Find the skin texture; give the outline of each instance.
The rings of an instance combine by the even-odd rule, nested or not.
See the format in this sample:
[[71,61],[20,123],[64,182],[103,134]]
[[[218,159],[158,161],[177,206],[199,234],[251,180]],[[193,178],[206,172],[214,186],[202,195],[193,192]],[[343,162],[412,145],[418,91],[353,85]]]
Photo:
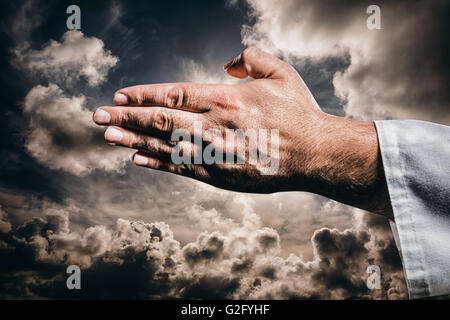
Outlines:
[[[235,85],[178,83],[144,85],[125,88],[117,91],[114,96],[115,106],[100,107],[94,114],[96,124],[108,126],[104,136],[108,143],[138,150],[133,159],[134,163],[141,166],[174,173],[196,179],[221,188],[242,192],[265,193],[284,191],[304,191],[316,193],[338,201],[392,218],[391,208],[384,176],[375,126],[371,123],[336,117],[322,112],[306,85],[292,66],[257,48],[249,47],[236,58],[225,64],[224,69],[229,75],[240,78],[252,77],[253,81]],[[176,143],[170,140],[172,131],[179,129],[187,130],[192,136],[195,121],[201,122],[203,130],[214,129],[224,137],[204,138],[206,145],[211,143],[236,156],[237,150],[226,147],[234,136],[230,134],[230,129],[278,129],[279,135],[278,171],[272,175],[263,175],[264,164],[257,162],[210,164],[173,164],[170,155]],[[192,157],[199,151],[190,141],[182,141],[179,146]],[[250,145],[247,140],[242,140],[248,152],[256,148],[257,152],[265,152],[259,145]]]

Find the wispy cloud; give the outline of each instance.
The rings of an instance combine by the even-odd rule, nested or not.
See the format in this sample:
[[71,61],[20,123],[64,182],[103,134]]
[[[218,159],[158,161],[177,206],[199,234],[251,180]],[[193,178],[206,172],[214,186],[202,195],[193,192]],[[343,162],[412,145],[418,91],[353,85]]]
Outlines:
[[65,33],[60,42],[52,40],[44,47],[40,50],[19,47],[14,50],[14,58],[13,62],[16,67],[31,73],[32,76],[39,76],[46,80],[70,86],[75,84],[82,80],[86,80],[89,85],[93,87],[105,82],[108,71],[118,63],[119,59],[111,55],[111,52],[105,50],[103,42],[95,37],[85,37],[82,32],[73,30]]

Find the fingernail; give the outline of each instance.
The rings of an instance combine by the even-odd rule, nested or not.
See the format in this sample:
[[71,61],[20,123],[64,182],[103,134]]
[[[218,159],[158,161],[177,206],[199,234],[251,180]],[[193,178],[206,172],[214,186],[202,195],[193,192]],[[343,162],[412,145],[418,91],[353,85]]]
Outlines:
[[223,67],[223,68],[225,71],[231,67],[237,64],[241,59],[241,54],[238,55],[238,56],[226,63]]
[[120,130],[113,127],[108,127],[108,128],[105,133],[105,137],[108,142],[119,142],[121,141],[123,137],[123,133]]
[[111,120],[111,118],[110,114],[106,111],[101,109],[97,109],[94,114],[93,120],[98,124],[109,124]]
[[128,104],[128,97],[125,95],[121,93],[117,93],[114,97],[114,103],[117,105],[124,105]]
[[136,165],[143,166],[147,165],[148,162],[148,158],[138,154],[135,155],[133,160]]

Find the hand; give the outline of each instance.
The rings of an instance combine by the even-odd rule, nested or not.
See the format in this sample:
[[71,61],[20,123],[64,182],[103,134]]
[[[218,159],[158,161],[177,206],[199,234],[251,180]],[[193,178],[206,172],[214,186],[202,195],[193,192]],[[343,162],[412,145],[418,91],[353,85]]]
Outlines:
[[[170,172],[197,179],[222,188],[239,191],[263,193],[294,190],[314,192],[345,203],[376,212],[389,211],[390,207],[378,147],[377,134],[373,123],[363,122],[336,117],[323,113],[299,75],[290,65],[254,47],[250,47],[223,67],[229,75],[240,78],[253,77],[253,81],[236,85],[179,83],[134,86],[116,91],[114,98],[115,106],[101,107],[94,113],[94,120],[97,124],[110,126],[104,134],[107,142],[139,150],[134,157],[134,163],[141,166]],[[172,156],[175,150],[180,150],[192,160],[204,151],[205,144],[215,146],[215,151],[230,155],[235,161],[240,155],[237,145],[245,146],[246,163],[174,163]],[[278,130],[278,141],[266,143],[253,144],[247,139],[233,133],[235,129],[248,130]],[[201,124],[202,130],[217,133],[202,136],[204,145],[199,146],[186,139],[181,142],[173,141],[172,133],[182,129],[191,136],[196,136],[195,127]],[[248,160],[251,154],[269,154],[273,146],[277,149],[270,155],[277,166],[267,175],[267,164]]]

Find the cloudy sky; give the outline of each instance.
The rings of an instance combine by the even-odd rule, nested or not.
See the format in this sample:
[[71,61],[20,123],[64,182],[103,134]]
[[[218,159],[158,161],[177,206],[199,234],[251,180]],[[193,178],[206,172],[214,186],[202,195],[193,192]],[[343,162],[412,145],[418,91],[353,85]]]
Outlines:
[[[400,261],[387,220],[309,193],[292,192],[267,195],[253,195],[223,191],[189,179],[133,166],[130,161],[131,151],[104,144],[102,129],[92,124],[92,112],[97,106],[110,104],[114,90],[136,84],[181,81],[208,83],[233,82],[222,70],[222,65],[249,45],[258,46],[293,64],[302,76],[322,108],[332,114],[360,119],[418,119],[450,124],[449,37],[449,5],[444,1],[380,1],[382,30],[368,30],[366,8],[372,2],[295,0],[259,1],[52,1],[1,1],[1,86],[3,90],[0,123],[0,298],[254,298],[285,299],[289,298],[338,299],[349,298],[404,299],[407,295]],[[65,269],[72,264],[79,265],[82,271],[82,290],[67,291]],[[67,31],[66,7],[76,3],[81,9],[81,31]],[[368,290],[366,284],[368,265],[379,265],[382,272],[382,290]]]

